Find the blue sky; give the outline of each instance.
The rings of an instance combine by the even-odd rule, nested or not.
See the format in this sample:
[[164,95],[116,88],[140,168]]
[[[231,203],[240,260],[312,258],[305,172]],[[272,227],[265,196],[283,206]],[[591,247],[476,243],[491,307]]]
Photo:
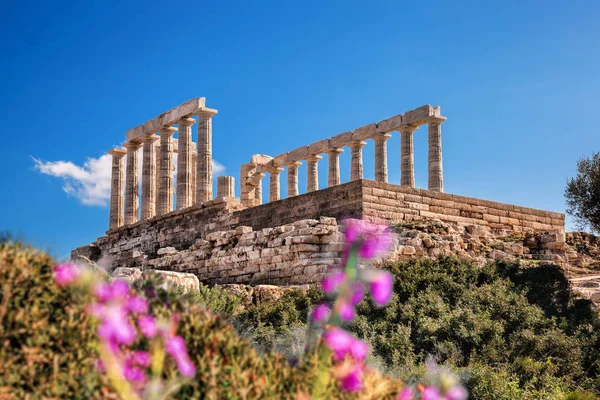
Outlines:
[[[60,257],[104,234],[108,224],[108,207],[101,206],[106,172],[102,156],[112,147],[123,142],[127,130],[191,98],[205,96],[208,106],[220,110],[213,122],[213,154],[228,175],[239,176],[239,166],[256,153],[274,155],[426,104],[439,105],[448,120],[443,126],[444,179],[446,192],[563,212],[565,179],[575,173],[576,159],[600,150],[598,99],[600,95],[600,3],[596,1],[413,2],[385,1],[164,2],[85,1],[79,2],[1,2],[0,49],[2,53],[0,103],[3,151],[0,160],[0,230],[8,230]],[[427,151],[426,128],[415,132],[416,186],[427,186]],[[388,143],[390,183],[400,182],[399,139],[397,132]],[[373,179],[373,143],[365,148],[365,177]],[[342,154],[342,181],[349,180],[349,151]],[[320,164],[320,184],[326,186],[326,161]],[[301,170],[301,188],[306,178]],[[67,174],[68,180],[53,175]]]

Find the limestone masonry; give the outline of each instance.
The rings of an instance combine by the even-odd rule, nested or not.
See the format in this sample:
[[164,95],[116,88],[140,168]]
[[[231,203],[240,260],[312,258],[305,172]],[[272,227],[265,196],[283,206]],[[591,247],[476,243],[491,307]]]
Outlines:
[[[127,132],[124,147],[110,150],[113,160],[109,223],[108,231],[94,243],[72,250],[72,260],[82,256],[110,268],[129,267],[193,273],[203,282],[286,285],[310,283],[320,280],[328,265],[338,262],[342,248],[341,219],[371,217],[388,222],[397,233],[392,258],[452,254],[482,262],[491,259],[518,259],[566,264],[570,261],[565,241],[564,214],[528,208],[444,193],[442,158],[441,124],[447,119],[440,114],[440,108],[427,105],[275,156],[255,155],[240,167],[239,198],[235,197],[234,176],[218,176],[216,197],[212,191],[212,119],[218,111],[206,107],[204,98],[195,98]],[[421,125],[427,125],[428,145],[428,190],[415,188],[413,136]],[[401,170],[401,186],[388,183],[387,141],[396,131],[401,134],[401,160],[392,166]],[[374,143],[375,181],[363,178],[363,150],[371,139]],[[339,156],[346,148],[351,150],[351,181],[341,183]],[[328,164],[328,187],[319,189],[318,164],[326,154]],[[302,195],[298,186],[298,174],[305,161],[308,186]],[[262,204],[262,180],[269,174],[269,203]],[[285,170],[287,174],[287,196],[281,196],[280,177]],[[138,151],[142,150],[142,178],[138,178]],[[195,125],[197,142],[192,141]],[[176,167],[173,152],[178,152]]]

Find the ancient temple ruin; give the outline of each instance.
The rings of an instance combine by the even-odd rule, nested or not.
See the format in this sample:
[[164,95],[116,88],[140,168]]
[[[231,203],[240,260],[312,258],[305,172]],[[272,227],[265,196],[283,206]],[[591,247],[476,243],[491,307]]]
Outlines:
[[[92,259],[108,259],[112,267],[132,266],[192,272],[205,281],[218,277],[224,282],[259,282],[267,275],[270,281],[282,284],[316,281],[339,256],[341,240],[337,222],[346,217],[375,217],[396,226],[430,221],[451,224],[455,232],[479,232],[483,235],[550,235],[534,249],[537,258],[559,262],[564,260],[564,214],[528,208],[444,193],[441,125],[445,120],[438,107],[426,105],[290,151],[276,156],[255,155],[240,167],[239,198],[235,197],[234,176],[218,176],[217,195],[212,194],[212,120],[218,110],[205,107],[205,98],[194,98],[126,132],[125,147],[109,150],[113,158],[109,226],[106,235],[89,245],[73,250],[72,257],[83,255]],[[427,125],[428,143],[428,189],[415,189],[413,135],[423,125]],[[388,184],[387,140],[397,132],[401,135],[401,161],[391,163],[393,168],[401,167],[401,185]],[[363,149],[371,140],[374,144],[375,180],[366,180],[363,176]],[[351,154],[351,176],[349,182],[341,183],[339,156],[347,147]],[[411,250],[400,241],[396,250],[405,255],[439,255],[446,251],[429,251],[437,247]],[[328,170],[327,188],[319,189],[318,164],[327,154]],[[301,194],[298,185],[298,173],[306,162],[307,185],[305,193]],[[269,203],[262,204],[262,183],[269,174]],[[287,174],[287,196],[281,196],[280,177],[285,170]],[[141,202],[139,196],[138,153],[142,146]],[[197,125],[197,144],[192,141],[193,127]],[[455,255],[461,248],[449,246]],[[176,168],[173,161],[175,151],[178,155]]]

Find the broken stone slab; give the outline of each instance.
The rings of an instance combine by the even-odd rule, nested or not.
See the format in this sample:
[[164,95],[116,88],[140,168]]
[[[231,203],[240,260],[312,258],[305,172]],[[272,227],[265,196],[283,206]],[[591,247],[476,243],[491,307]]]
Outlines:
[[159,255],[164,255],[177,253],[177,250],[173,247],[166,247],[158,250],[157,253]]
[[194,274],[169,271],[155,270],[147,270],[143,272],[138,268],[119,267],[115,269],[111,275],[112,279],[117,279],[125,281],[131,284],[139,280],[142,280],[146,278],[147,274],[157,274],[162,279],[163,283],[161,287],[165,289],[172,288],[181,288],[185,291],[199,291],[199,280]]

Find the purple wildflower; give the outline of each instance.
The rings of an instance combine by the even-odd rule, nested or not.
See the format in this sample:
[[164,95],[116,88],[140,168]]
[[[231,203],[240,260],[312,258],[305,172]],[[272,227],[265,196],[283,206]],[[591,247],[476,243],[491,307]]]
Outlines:
[[388,303],[391,297],[393,284],[393,279],[391,274],[387,272],[380,272],[377,277],[370,284],[371,292],[373,300],[376,305],[382,306]]
[[351,321],[354,317],[355,313],[354,308],[352,304],[346,302],[342,302],[340,306],[339,314],[340,318],[344,321]]
[[322,304],[318,306],[313,310],[312,317],[313,321],[319,322],[323,321],[327,319],[330,313],[330,311],[329,307],[323,304]]
[[414,398],[414,392],[412,388],[408,387],[404,388],[403,388],[400,394],[397,399],[398,400],[413,400]]
[[465,388],[461,386],[455,386],[448,391],[444,397],[448,400],[463,400],[467,399],[467,392]]
[[364,294],[363,284],[359,283],[355,283],[353,286],[353,290],[351,300],[352,305],[357,305],[361,301]]
[[138,365],[142,367],[149,367],[151,363],[151,357],[149,353],[145,351],[133,351],[129,356],[128,360],[130,360],[133,364]]
[[74,264],[62,264],[54,267],[54,278],[57,284],[61,286],[66,286],[72,284],[77,278],[79,274],[77,269]]
[[117,279],[111,283],[111,300],[122,300],[126,299],[129,294],[130,290],[128,283],[122,280]]
[[340,360],[344,358],[349,351],[354,339],[349,333],[339,328],[335,327],[326,331],[323,335],[323,339],[325,343],[334,354],[335,359]]
[[102,282],[97,285],[93,288],[94,295],[99,302],[104,303],[105,303],[111,300],[112,296],[112,288],[110,284]]
[[144,314],[148,312],[148,302],[143,297],[137,296],[132,296],[128,298],[126,306],[129,311],[135,313],[140,314]]
[[133,383],[144,383],[146,380],[146,375],[143,370],[132,365],[132,363],[126,362],[123,369],[123,374],[126,380]]
[[343,272],[333,272],[325,277],[322,283],[322,287],[325,293],[330,293],[335,292],[343,281],[345,276]]
[[149,339],[153,338],[157,334],[157,330],[156,323],[154,317],[150,316],[143,316],[137,319],[137,324],[140,331],[145,337]]
[[358,366],[354,367],[347,375],[343,377],[341,381],[342,387],[345,391],[352,392],[359,392],[362,388],[362,369]]
[[424,400],[442,400],[442,398],[438,391],[435,387],[430,386],[424,388],[421,394],[421,399]]
[[368,351],[368,345],[364,342],[358,339],[354,339],[351,345],[350,346],[350,353],[354,359],[358,361],[362,361],[366,358]]
[[177,365],[180,372],[183,376],[190,378],[194,376],[196,372],[196,368],[195,367],[187,355],[184,357],[182,357],[176,360]]
[[187,377],[191,377],[195,375],[195,366],[191,362],[188,355],[185,342],[183,338],[179,336],[175,336],[168,339],[165,345],[166,352],[174,358],[177,364],[179,370],[181,374]]

